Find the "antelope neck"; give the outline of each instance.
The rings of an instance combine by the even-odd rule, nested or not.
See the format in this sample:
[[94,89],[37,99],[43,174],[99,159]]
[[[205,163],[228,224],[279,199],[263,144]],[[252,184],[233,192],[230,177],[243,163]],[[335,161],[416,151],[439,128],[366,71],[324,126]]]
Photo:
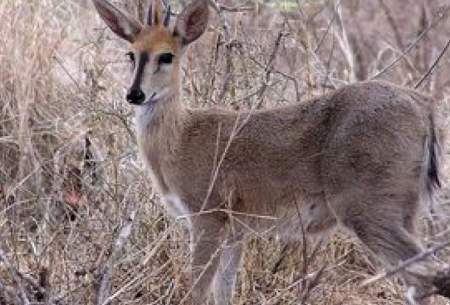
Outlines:
[[180,102],[178,94],[172,94],[160,98],[150,103],[135,107],[135,122],[138,136],[151,131],[156,128],[164,128],[165,123],[171,125],[176,124],[181,121],[184,113],[184,106]]

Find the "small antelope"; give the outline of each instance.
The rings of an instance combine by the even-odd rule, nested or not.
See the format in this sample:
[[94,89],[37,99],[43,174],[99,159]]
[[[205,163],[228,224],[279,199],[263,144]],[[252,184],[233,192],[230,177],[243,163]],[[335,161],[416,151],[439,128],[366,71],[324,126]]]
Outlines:
[[[289,238],[299,238],[304,232],[317,235],[328,231],[338,224],[356,235],[388,268],[419,254],[423,249],[416,237],[415,221],[422,201],[429,199],[434,189],[440,185],[439,178],[438,146],[440,137],[436,124],[433,101],[417,92],[382,82],[365,82],[346,86],[331,93],[299,103],[278,108],[237,113],[223,109],[191,109],[182,104],[180,66],[187,47],[201,36],[207,27],[209,11],[207,0],[194,1],[185,8],[171,25],[170,12],[163,14],[161,0],[152,0],[144,25],[104,0],[93,0],[97,11],[113,32],[130,43],[129,55],[133,68],[133,78],[125,99],[135,107],[138,146],[154,185],[169,213],[175,217],[184,216],[191,238],[193,284],[192,293],[193,304],[205,304],[212,301],[219,305],[232,304],[233,288],[241,260],[242,242],[249,232],[268,232]],[[402,276],[412,295],[418,298],[435,287],[435,274],[447,266],[433,258],[403,270]],[[437,292],[450,297],[450,293],[439,287]]]

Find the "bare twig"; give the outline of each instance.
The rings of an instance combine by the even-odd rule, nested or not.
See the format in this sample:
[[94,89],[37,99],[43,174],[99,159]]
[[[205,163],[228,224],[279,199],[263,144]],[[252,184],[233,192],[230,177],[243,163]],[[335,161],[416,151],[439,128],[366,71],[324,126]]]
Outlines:
[[[326,37],[330,31],[331,28],[338,15],[337,14],[333,14],[332,18],[330,20],[327,25],[327,27],[324,33],[317,44],[314,50],[312,51],[315,53],[317,53],[325,40]],[[340,1],[336,4],[336,8],[337,7],[340,5]]]
[[387,5],[385,4],[383,0],[378,0],[379,3],[381,8],[384,12],[386,16],[388,22],[394,34],[395,39],[399,48],[402,49],[404,48],[404,44],[399,29],[395,20],[391,13],[391,11]]
[[233,67],[232,50],[233,46],[229,23],[224,13],[223,12],[224,8],[215,0],[209,0],[211,5],[218,14],[222,29],[222,34],[225,48],[226,70],[224,74],[224,81],[219,95],[217,100],[222,101],[227,93],[232,80],[232,71]]
[[224,45],[225,47],[225,53],[226,65],[225,63],[224,81],[222,87],[222,88],[218,97],[218,100],[222,102],[226,94],[229,90],[232,81],[233,75],[232,70],[233,72],[233,65],[232,50],[233,46],[232,43],[230,43],[226,41]]
[[342,7],[340,6],[340,2],[338,2],[333,9],[333,13],[336,17],[335,23],[338,31],[335,31],[335,35],[346,60],[349,68],[349,78],[351,83],[357,81],[357,77],[355,72],[356,68],[355,66],[357,63],[355,59],[355,52],[353,47],[350,41],[348,33],[344,23],[344,19],[342,13]]
[[249,4],[247,4],[236,6],[228,6],[221,4],[219,4],[219,6],[220,10],[229,12],[236,13],[248,11],[252,11],[255,9],[254,5],[250,4],[252,3],[249,1],[247,2],[250,2]]
[[8,269],[11,277],[15,284],[15,287],[10,287],[6,286],[0,282],[0,296],[4,296],[10,299],[13,304],[24,305],[33,304],[37,302],[41,302],[45,300],[45,303],[50,305],[59,304],[63,304],[61,301],[49,299],[50,291],[50,287],[48,287],[48,278],[47,269],[42,269],[39,275],[39,280],[29,274],[24,273],[20,271],[11,263],[2,249],[0,249],[0,260]]
[[[271,71],[273,74],[277,74],[285,78],[293,83],[296,93],[296,101],[300,101],[302,95],[300,91],[300,87],[298,79],[293,76],[279,70],[274,66],[272,64]],[[254,96],[258,96],[261,89],[261,87],[250,94],[247,95],[242,98],[241,98],[236,101],[241,101],[249,99]],[[266,65],[263,63],[259,61],[254,57],[252,56],[248,56],[249,59],[258,66],[258,67],[263,68],[266,70],[267,64]]]
[[21,305],[22,303],[21,299],[17,294],[16,292],[12,287],[6,286],[0,282],[0,303],[1,301],[5,301],[8,303],[16,305]]
[[408,54],[425,36],[429,31],[439,24],[442,20],[446,19],[448,11],[450,10],[450,6],[447,6],[438,18],[433,22],[418,35],[418,37],[399,55],[389,64],[382,69],[370,78],[372,80],[378,78],[396,64]]
[[286,36],[288,34],[281,31],[280,31],[277,36],[275,43],[265,69],[265,73],[262,85],[261,86],[257,96],[258,100],[258,102],[255,108],[255,109],[259,109],[263,103],[265,90],[266,91],[270,81],[272,72],[274,68],[273,69],[273,64],[279,49],[281,42],[282,38]]
[[[105,305],[110,304],[112,300],[111,291],[111,283],[113,272],[114,263],[115,263],[121,254],[125,245],[128,240],[131,233],[137,211],[137,206],[130,202],[128,207],[126,216],[123,220],[123,224],[117,238],[114,243],[114,247],[112,253],[106,262],[102,267],[99,281],[100,283],[98,287],[96,299],[96,305]],[[124,197],[124,201],[128,200],[128,196],[130,192],[129,188]]]
[[17,286],[18,291],[17,294],[21,301],[21,305],[29,305],[30,303],[29,298],[22,283],[20,273],[9,260],[7,257],[5,252],[1,249],[0,250],[0,261],[2,261],[7,267],[12,278]]
[[429,75],[431,75],[433,71],[439,62],[450,46],[450,39],[449,39],[444,47],[433,63],[427,71],[415,85],[414,88],[417,89],[419,88]]
[[405,261],[400,264],[395,268],[382,273],[364,281],[361,285],[361,287],[365,287],[374,283],[382,279],[390,277],[404,270],[410,266],[416,263],[421,261],[437,252],[446,248],[450,246],[450,241],[447,241],[429,249]]

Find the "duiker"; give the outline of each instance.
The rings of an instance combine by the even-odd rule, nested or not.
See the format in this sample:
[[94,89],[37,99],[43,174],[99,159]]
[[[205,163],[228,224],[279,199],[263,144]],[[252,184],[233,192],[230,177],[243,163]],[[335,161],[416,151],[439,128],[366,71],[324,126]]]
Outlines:
[[[192,109],[185,106],[181,94],[181,62],[188,46],[200,37],[207,27],[209,11],[207,0],[193,1],[177,17],[174,25],[170,25],[170,13],[163,14],[159,0],[151,1],[146,24],[142,24],[104,0],[93,0],[97,11],[113,32],[130,43],[129,56],[132,62],[133,76],[126,98],[135,108],[138,145],[153,183],[169,213],[176,217],[184,216],[191,235],[193,286],[192,295],[194,304],[203,304],[212,301],[220,305],[231,304],[234,285],[241,258],[242,242],[249,231],[270,232],[284,236],[301,236],[303,230],[311,234],[320,234],[340,225],[356,235],[386,266],[393,266],[420,253],[423,248],[416,238],[415,221],[421,202],[428,199],[439,184],[438,139],[433,101],[417,92],[382,82],[366,82],[346,86],[331,93],[299,103],[273,109],[237,113],[223,109]],[[410,268],[403,271],[404,282],[419,296],[433,288],[434,273],[446,266],[434,260],[420,263],[430,272],[419,274]]]

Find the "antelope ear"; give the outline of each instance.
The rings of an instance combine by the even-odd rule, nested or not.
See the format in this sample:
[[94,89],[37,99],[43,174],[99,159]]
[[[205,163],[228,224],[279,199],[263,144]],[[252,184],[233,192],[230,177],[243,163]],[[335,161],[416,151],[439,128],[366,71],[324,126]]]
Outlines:
[[205,31],[207,27],[209,14],[208,0],[195,0],[184,9],[177,18],[175,26],[175,35],[181,36],[182,40],[185,45],[189,44],[198,39]]
[[137,34],[141,31],[142,27],[140,23],[136,20],[120,10],[105,0],[93,0],[94,5],[97,11],[101,17],[108,26],[115,34],[124,39],[130,42],[133,42]]

